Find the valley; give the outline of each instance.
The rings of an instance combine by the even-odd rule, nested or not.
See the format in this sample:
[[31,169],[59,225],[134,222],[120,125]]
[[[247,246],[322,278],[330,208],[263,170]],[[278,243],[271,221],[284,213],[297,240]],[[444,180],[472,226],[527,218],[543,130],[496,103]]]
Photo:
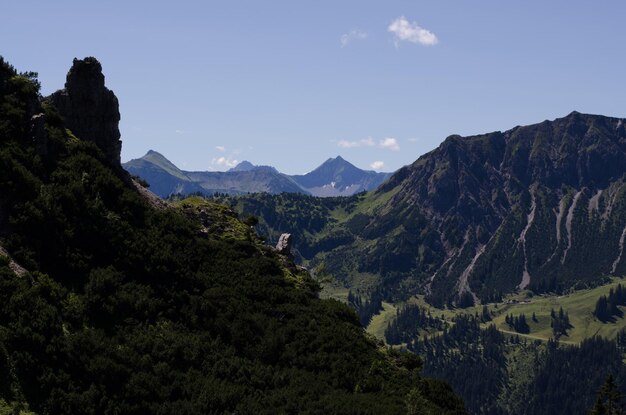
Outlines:
[[[564,118],[471,137],[449,136],[439,147],[395,173],[374,191],[344,197],[322,198],[301,194],[212,195],[211,200],[229,206],[242,217],[254,217],[258,234],[271,246],[285,231],[293,235],[293,259],[310,270],[323,288],[320,297],[338,299],[353,306],[366,332],[395,349],[412,351],[424,358],[423,374],[447,381],[464,400],[470,414],[581,413],[592,404],[592,391],[600,386],[609,369],[619,379],[625,379],[626,321],[623,316],[626,302],[610,305],[612,316],[597,314],[601,296],[610,296],[624,285],[623,235],[626,224],[626,130],[621,119],[573,112]],[[463,377],[472,371],[481,374],[479,379]],[[576,361],[577,367],[569,367],[568,361]]]
[[368,193],[327,200],[309,196],[284,193],[280,195],[259,194],[217,197],[219,201],[230,205],[242,215],[254,215],[260,219],[256,229],[272,242],[283,232],[293,233],[297,259],[305,266],[322,269],[346,286],[366,293],[381,292],[389,303],[403,301],[415,294],[425,295],[429,303],[440,308],[458,305],[465,293],[481,303],[498,301],[522,287],[536,293],[563,292],[574,286],[587,284],[606,275],[626,273],[622,241],[626,224],[626,129],[620,119],[573,112],[566,117],[510,130],[469,137],[450,136],[436,149],[396,172],[375,190]]
[[60,2],[2,2],[0,66],[0,415],[626,415],[626,133],[624,52],[626,2],[495,2],[386,1],[90,2],[67,0]]
[[[17,365],[18,376],[6,372],[1,379],[13,392],[4,392],[2,405],[44,411],[64,405],[74,407],[88,380],[101,371],[73,360],[66,370],[36,351],[37,340],[9,323],[19,297],[35,289],[29,308],[53,307],[56,323],[41,324],[41,328],[57,327],[41,335],[66,349],[51,348],[48,353],[77,353],[87,362],[114,351],[85,348],[79,340],[110,334],[136,354],[140,343],[160,341],[150,331],[176,337],[181,329],[189,331],[180,347],[195,355],[218,359],[209,370],[184,380],[217,382],[237,399],[210,402],[208,408],[255,408],[264,403],[248,393],[261,389],[273,408],[300,407],[332,392],[333,398],[318,408],[348,405],[351,410],[398,413],[412,395],[432,411],[462,413],[459,395],[470,414],[523,414],[527,396],[532,413],[579,413],[588,407],[610,368],[620,383],[625,379],[626,328],[621,278],[626,266],[622,251],[626,218],[626,131],[619,119],[574,113],[558,120],[471,137],[450,136],[436,149],[394,173],[373,190],[343,196],[317,197],[302,191],[327,182],[349,190],[355,178],[343,170],[363,175],[341,158],[331,159],[307,176],[279,179],[294,184],[293,191],[256,192],[254,177],[279,174],[274,168],[244,164],[230,173],[217,188],[206,173],[184,172],[153,151],[137,163],[150,174],[133,178],[120,166],[117,100],[105,86],[99,61],[88,58],[74,61],[65,89],[30,105],[42,115],[25,113],[13,123],[27,126],[38,118],[47,119],[48,129],[28,141],[5,138],[4,160],[10,180],[2,183],[15,198],[0,207],[5,234],[0,269],[6,289],[0,322],[14,340],[0,340],[0,363]],[[254,363],[258,376],[268,376],[281,363],[286,384],[272,383],[256,386],[248,379],[220,378],[221,363],[233,368]],[[36,359],[45,373],[78,372],[73,394],[55,398],[64,389],[22,359],[14,345],[31,344],[28,359]],[[5,65],[5,88],[16,91],[7,105],[33,93],[34,85]],[[109,380],[101,379],[102,395],[133,412],[132,391],[111,392]],[[94,117],[80,101],[95,87],[107,118]],[[153,178],[177,193],[160,202],[145,188]],[[282,233],[290,233],[294,242],[289,255],[281,256],[272,247]],[[175,391],[165,388],[161,395],[138,403],[138,409],[169,401]],[[163,360],[169,376],[194,363]],[[165,379],[114,355],[143,376],[162,383]],[[299,381],[309,384],[315,378],[319,387],[296,399]],[[333,384],[338,367],[353,366],[342,386]],[[200,338],[215,339],[211,350],[189,350]],[[66,122],[84,135],[96,129],[103,133],[83,141],[65,126]],[[42,298],[38,287],[50,287],[56,296]],[[32,396],[35,385],[44,385],[46,396]],[[20,264],[21,280],[15,280],[12,261]],[[32,125],[13,132],[18,138],[34,129]],[[482,373],[477,380],[461,376],[467,372]],[[450,397],[445,402],[437,399],[434,389]],[[195,396],[186,396],[185,404],[198,404]],[[384,366],[384,378],[370,368]],[[334,361],[332,368],[310,362]],[[322,328],[306,321],[326,320]],[[22,192],[12,190],[13,183],[22,183]],[[133,380],[134,371],[118,374]],[[299,342],[308,337],[315,348]],[[397,394],[383,392],[392,384]],[[565,398],[574,389],[577,399]],[[208,311],[218,319],[205,320]]]

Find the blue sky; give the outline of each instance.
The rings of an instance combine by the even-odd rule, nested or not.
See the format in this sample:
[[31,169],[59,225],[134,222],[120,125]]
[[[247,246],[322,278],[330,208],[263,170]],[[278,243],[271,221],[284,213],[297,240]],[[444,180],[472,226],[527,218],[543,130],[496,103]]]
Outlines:
[[141,156],[150,149],[159,151],[184,170],[223,170],[236,161],[248,160],[256,164],[269,164],[288,174],[306,173],[328,158],[339,154],[359,167],[392,171],[413,161],[452,134],[471,135],[562,117],[573,111],[626,117],[626,24],[626,2],[616,1],[416,1],[174,1],[3,1],[0,17],[0,54],[20,70],[38,71],[45,95],[62,87],[73,57],[96,56],[103,65],[107,84],[120,99],[123,162]]

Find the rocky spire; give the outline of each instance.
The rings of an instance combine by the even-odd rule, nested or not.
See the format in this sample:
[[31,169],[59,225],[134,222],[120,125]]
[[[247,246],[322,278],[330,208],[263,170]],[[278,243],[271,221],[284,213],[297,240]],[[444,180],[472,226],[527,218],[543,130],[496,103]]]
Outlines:
[[68,128],[80,139],[94,142],[104,153],[109,161],[116,165],[120,165],[120,158],[121,146],[119,126],[120,117],[118,100],[114,93],[105,86],[105,78],[102,72],[102,67],[98,60],[92,57],[88,57],[84,59],[74,59],[73,64],[67,75],[65,88],[52,94],[49,98],[58,110]]

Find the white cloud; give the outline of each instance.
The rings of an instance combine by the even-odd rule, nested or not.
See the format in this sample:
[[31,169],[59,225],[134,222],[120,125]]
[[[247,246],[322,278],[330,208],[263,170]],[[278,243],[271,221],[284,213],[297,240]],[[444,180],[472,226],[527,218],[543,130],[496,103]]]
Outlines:
[[348,140],[341,140],[337,141],[337,146],[341,148],[345,148],[374,147],[378,147],[383,149],[387,149],[397,151],[401,148],[395,138],[387,137],[381,140],[379,140],[377,144],[374,139],[370,137],[362,139],[350,141]]
[[403,15],[393,21],[388,27],[388,31],[394,34],[394,41],[397,48],[400,41],[406,41],[427,46],[432,46],[438,44],[438,37],[432,32],[419,26],[416,22],[409,22]]
[[227,149],[223,146],[217,146],[215,147],[218,151],[223,152]]
[[381,148],[388,149],[395,151],[398,151],[400,148],[396,138],[387,137],[382,140],[380,140],[379,145]]
[[338,146],[342,148],[346,148],[367,147],[371,147],[375,145],[375,144],[374,140],[370,137],[356,141],[340,140],[337,143]]
[[175,130],[175,132],[176,134],[181,135],[185,133],[185,131],[180,129],[179,129]]
[[353,41],[358,40],[365,40],[367,37],[367,33],[359,30],[353,30],[348,33],[344,34],[340,37],[341,46],[342,48],[347,46],[347,45]]
[[371,163],[370,166],[373,170],[380,170],[384,168],[384,162],[382,161],[375,161]]
[[222,168],[227,167],[225,168],[230,168],[234,167],[239,163],[237,159],[233,159],[222,156],[222,157],[217,158],[213,158],[210,165]]

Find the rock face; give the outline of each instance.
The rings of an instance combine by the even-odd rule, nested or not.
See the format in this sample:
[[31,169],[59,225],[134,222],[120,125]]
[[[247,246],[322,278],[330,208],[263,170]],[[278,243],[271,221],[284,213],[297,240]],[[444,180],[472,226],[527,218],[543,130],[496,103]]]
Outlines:
[[118,100],[113,92],[105,87],[105,78],[102,72],[102,67],[98,60],[92,57],[88,57],[84,59],[74,59],[73,64],[67,75],[65,88],[52,94],[49,99],[55,106],[64,120],[68,128],[80,139],[94,142],[104,153],[109,161],[114,164],[119,165],[121,148],[119,125],[120,117]]
[[276,250],[281,254],[286,255],[290,255],[291,253],[292,242],[291,238],[291,234],[287,233],[283,233],[280,237],[276,246]]
[[[381,238],[378,252],[371,249],[361,265],[361,270],[388,276],[391,285],[401,275],[426,285],[432,299],[441,304],[465,292],[475,293],[483,302],[499,298],[502,293],[528,288],[538,292],[558,290],[573,285],[577,281],[587,282],[603,275],[626,273],[622,235],[626,233],[626,120],[574,112],[566,117],[500,132],[468,137],[451,136],[436,149],[399,171],[377,190],[379,197],[388,191],[392,195],[376,216],[367,219],[360,236],[365,239]],[[386,255],[384,263],[377,258]]]

